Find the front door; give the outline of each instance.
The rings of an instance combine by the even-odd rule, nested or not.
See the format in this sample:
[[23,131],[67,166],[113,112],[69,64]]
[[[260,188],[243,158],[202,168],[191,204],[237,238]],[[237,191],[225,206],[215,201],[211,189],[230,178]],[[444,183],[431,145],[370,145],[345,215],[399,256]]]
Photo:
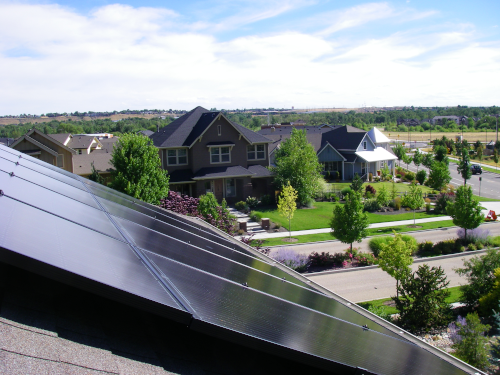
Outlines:
[[214,194],[217,200],[220,201],[224,198],[223,193],[223,179],[216,179],[218,180],[214,180],[214,188],[215,186]]

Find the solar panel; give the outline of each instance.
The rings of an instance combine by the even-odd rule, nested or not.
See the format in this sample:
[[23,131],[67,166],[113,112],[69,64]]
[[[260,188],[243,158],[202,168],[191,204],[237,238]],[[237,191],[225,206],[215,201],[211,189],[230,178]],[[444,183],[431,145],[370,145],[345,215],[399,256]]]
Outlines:
[[423,373],[464,374],[474,369],[430,347],[375,316],[316,285],[300,275],[228,237],[209,226],[147,204],[4,147],[0,146],[0,248],[0,259],[5,262],[67,282],[99,294],[126,301],[130,304],[188,324],[191,328],[231,340],[262,347],[294,360],[325,368],[348,369],[364,368],[373,374],[419,374]]

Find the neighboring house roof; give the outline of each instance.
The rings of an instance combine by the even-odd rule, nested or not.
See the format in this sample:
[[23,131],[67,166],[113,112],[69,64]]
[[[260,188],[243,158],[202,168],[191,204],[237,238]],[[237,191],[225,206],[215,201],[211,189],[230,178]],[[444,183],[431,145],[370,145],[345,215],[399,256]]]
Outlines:
[[355,154],[367,162],[383,161],[388,160],[397,160],[397,157],[392,153],[381,147],[376,147],[375,150],[371,151],[361,151],[355,152]]
[[250,165],[252,166],[248,166],[248,170],[253,174],[251,178],[271,177],[272,175],[271,171],[267,168],[261,165]]
[[73,169],[74,173],[83,176],[91,174],[91,167],[92,161],[98,173],[108,173],[114,169],[110,162],[113,155],[102,150],[96,150],[89,154],[73,155]]
[[390,141],[390,139],[383,134],[378,128],[374,127],[368,132],[369,137],[371,138],[374,143],[389,143]]
[[140,134],[148,137],[152,135],[153,133],[154,135],[154,132],[150,130],[143,130],[136,133],[139,134]]
[[173,184],[176,183],[193,183],[194,181],[193,182],[194,173],[189,169],[185,169],[181,170],[176,170],[171,173],[169,173],[169,183]]
[[10,147],[10,145],[16,140],[13,138],[0,138],[0,144],[6,145],[6,146]]
[[[20,137],[11,145],[10,146],[11,148],[15,148],[15,146],[25,139],[30,140],[30,139],[34,140],[31,136],[35,133],[39,136],[46,139],[50,142],[57,142],[56,145],[72,153],[72,154],[76,154],[76,151],[74,149],[70,148],[51,137],[50,136],[43,133],[36,129],[32,129],[29,131],[24,135]],[[54,147],[44,146],[51,149],[55,152],[57,151],[56,150],[52,148]]]
[[99,145],[101,145],[99,141],[96,137],[79,135],[80,136],[76,136],[72,137],[70,141],[68,142],[67,146],[73,149],[88,149],[94,141]]
[[328,142],[337,150],[355,150],[360,144],[366,133],[366,131],[347,125],[332,130],[323,134],[321,148]]
[[[194,142],[200,137],[215,120],[219,115],[225,118],[222,112],[212,112],[198,106],[191,111],[175,120],[150,136],[155,146],[159,148],[191,147]],[[271,141],[265,137],[250,130],[236,123],[225,119],[241,134],[251,143],[270,143]]]
[[222,178],[230,178],[250,176],[254,174],[247,169],[241,166],[223,166],[219,167],[212,167],[202,168],[195,173],[193,180],[211,179]]
[[69,133],[64,133],[60,134],[48,134],[48,136],[63,144],[63,145],[67,145],[67,142],[71,139],[72,135]]
[[[0,145],[0,180],[10,182],[2,185],[3,196],[0,200],[0,287],[0,373],[5,374],[157,374],[180,373],[184,374],[319,373],[323,370],[344,374],[424,374],[463,375],[475,372],[474,368],[406,332],[310,280],[202,221],[170,212],[79,177]],[[7,173],[14,168],[22,178]],[[298,366],[286,367],[292,362]]]

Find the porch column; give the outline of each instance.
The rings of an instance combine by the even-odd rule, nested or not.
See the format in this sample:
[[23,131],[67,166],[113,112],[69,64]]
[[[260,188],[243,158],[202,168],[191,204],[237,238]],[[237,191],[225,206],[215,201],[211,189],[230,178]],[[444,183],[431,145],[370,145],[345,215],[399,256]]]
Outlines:
[[342,180],[345,180],[344,169],[344,161],[342,161]]

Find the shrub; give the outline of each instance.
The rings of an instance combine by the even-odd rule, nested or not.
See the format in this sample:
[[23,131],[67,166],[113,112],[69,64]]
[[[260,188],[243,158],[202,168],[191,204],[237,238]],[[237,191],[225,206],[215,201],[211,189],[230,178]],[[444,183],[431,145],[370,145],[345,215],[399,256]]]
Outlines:
[[254,197],[250,197],[250,196],[246,198],[246,203],[250,210],[254,210],[258,205],[260,203],[258,199]]
[[244,201],[240,201],[235,204],[235,208],[240,211],[243,211],[247,209],[247,206],[245,202]]
[[160,201],[160,207],[175,212],[185,215],[192,216],[196,217],[199,216],[198,207],[199,199],[190,197],[186,195],[182,195],[171,190],[168,193],[167,197]]
[[314,252],[309,255],[309,259],[312,266],[331,266],[335,264],[340,265],[348,259],[348,255],[343,253],[339,253],[331,254],[328,252],[322,252],[320,255],[318,252]]
[[472,229],[468,229],[467,232],[467,239],[465,239],[465,231],[462,227],[457,230],[457,236],[464,241],[467,240],[467,242],[476,243],[480,242],[484,243],[488,242],[488,238],[491,232],[487,229],[481,228],[477,227],[479,228]]
[[287,248],[277,248],[279,249],[272,250],[269,254],[270,257],[292,269],[298,272],[304,272],[307,268],[310,262],[308,256],[304,254],[297,254],[294,250]]
[[251,220],[256,222],[260,222],[262,218],[262,214],[254,211],[251,211],[249,216]]
[[477,250],[481,250],[484,249],[484,245],[483,242],[479,241],[477,242],[476,243]]
[[434,253],[438,255],[443,254],[445,254],[444,255],[453,253],[455,248],[455,241],[453,240],[443,240],[445,241],[440,241],[434,244],[433,249],[432,249]]
[[396,197],[394,200],[394,207],[396,210],[400,210],[401,208],[401,199],[400,197]]
[[364,208],[363,207],[364,211],[373,212],[379,210],[381,206],[380,205],[376,198],[369,198],[371,199],[366,199],[363,204]]
[[263,247],[264,240],[253,240],[253,236],[255,236],[256,235],[252,233],[247,237],[241,237],[240,241],[249,246],[253,247],[258,251],[266,255],[268,255],[269,254],[271,249],[268,247]]
[[400,174],[396,174],[396,178],[401,179],[402,175]]
[[346,187],[342,189],[340,193],[341,193],[342,198],[340,199],[345,199],[346,196],[352,192],[352,189],[350,187]]
[[425,241],[418,244],[418,252],[421,253],[431,253],[433,250],[433,246],[434,246],[433,242],[429,241]]
[[373,186],[369,185],[367,185],[365,189],[365,194],[366,194],[370,193],[372,197],[376,195],[376,190]]
[[381,249],[381,243],[385,244],[389,241],[392,240],[392,236],[378,236],[380,237],[375,237],[369,240],[368,244],[369,248],[375,256],[376,257],[378,257],[380,253]]
[[477,249],[476,245],[474,243],[470,243],[468,246],[469,250],[474,251],[478,250]]
[[440,193],[437,197],[435,204],[434,211],[441,214],[446,213],[446,207],[449,201],[450,203],[454,201],[454,194],[448,193]]
[[274,200],[272,196],[270,195],[265,195],[261,197],[261,204],[264,205],[270,205],[274,204]]
[[359,254],[355,257],[353,258],[357,261],[358,261],[359,266],[367,266],[374,265],[376,262],[377,261],[374,255],[372,254],[362,254],[364,255]]
[[415,180],[415,173],[411,172],[407,171],[409,172],[406,172],[404,176],[404,180],[410,182],[414,180]]
[[274,225],[275,229],[280,229],[282,225],[280,225],[282,224],[278,222],[274,222]]
[[424,185],[425,179],[426,181],[427,174],[426,170],[422,169],[423,170],[419,170],[416,175],[415,178],[420,184],[420,185]]
[[417,240],[412,236],[410,235],[402,235],[402,239],[409,245],[412,251],[412,255],[414,255],[416,253],[418,246]]
[[310,198],[305,201],[304,206],[308,208],[313,208],[314,206],[315,200],[311,198]]
[[375,306],[371,305],[368,307],[368,311],[372,313],[389,322],[392,322],[392,318],[391,316],[383,306]]
[[452,346],[455,350],[453,355],[475,367],[482,370],[486,370],[489,363],[488,359],[489,347],[488,338],[483,334],[491,328],[489,325],[482,325],[477,313],[471,313],[467,315],[465,324],[457,323],[458,330],[457,335],[461,338]]
[[240,234],[240,236],[246,233],[245,232],[243,229],[239,229],[237,232],[239,236]]
[[461,276],[465,276],[467,280],[467,284],[461,286],[462,296],[462,301],[470,307],[475,307],[481,297],[487,294],[492,290],[495,281],[494,272],[495,269],[500,267],[500,252],[497,250],[488,250],[484,256],[477,256],[464,261],[464,267],[454,270]]

